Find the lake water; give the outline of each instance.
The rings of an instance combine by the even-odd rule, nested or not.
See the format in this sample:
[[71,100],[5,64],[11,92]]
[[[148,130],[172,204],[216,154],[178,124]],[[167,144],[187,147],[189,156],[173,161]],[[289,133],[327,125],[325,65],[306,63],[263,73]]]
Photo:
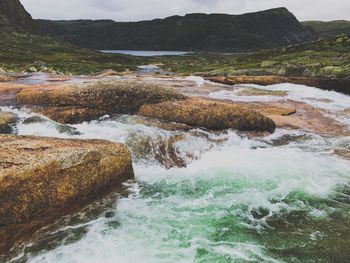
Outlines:
[[122,54],[136,56],[150,57],[157,56],[180,56],[188,54],[190,54],[193,52],[181,51],[144,51],[126,50],[102,50],[100,51],[104,53],[117,54]]
[[[22,135],[50,136],[68,138],[98,138],[125,143],[132,152],[136,178],[125,185],[129,192],[126,196],[112,196],[94,205],[100,209],[95,213],[82,212],[60,220],[50,227],[35,235],[23,251],[13,262],[128,263],[132,262],[149,263],[174,263],[285,262],[349,262],[350,222],[350,162],[333,154],[333,148],[350,146],[350,137],[329,137],[297,130],[278,129],[274,134],[263,137],[244,136],[233,130],[220,134],[200,129],[185,131],[171,131],[152,125],[146,120],[137,116],[111,116],[94,121],[71,126],[76,132],[71,134],[52,121],[24,124],[23,120],[36,114],[27,111],[12,109],[18,116],[17,132]],[[350,97],[341,94],[298,85],[282,84],[276,87],[289,92],[288,98],[307,103],[335,114],[350,106]],[[158,157],[170,158],[174,153],[187,163],[187,167],[166,169]],[[233,91],[210,93],[212,98],[239,100]],[[253,88],[273,89],[277,86],[262,87],[254,84]],[[332,99],[328,103],[320,101],[324,98]],[[350,117],[344,117],[344,122],[349,124]],[[307,100],[311,96],[318,100]]]

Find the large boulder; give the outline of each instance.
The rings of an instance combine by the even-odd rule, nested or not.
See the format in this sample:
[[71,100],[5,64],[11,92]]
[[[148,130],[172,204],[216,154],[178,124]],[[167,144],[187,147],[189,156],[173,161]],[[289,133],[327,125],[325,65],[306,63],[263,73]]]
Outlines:
[[0,135],[0,237],[0,252],[9,249],[14,243],[19,241],[35,230],[63,215],[77,209],[99,197],[119,188],[123,182],[134,177],[130,151],[123,145],[101,140],[68,140],[8,135]]
[[43,114],[56,121],[61,123],[70,124],[93,120],[107,114],[137,114],[147,117],[152,117],[171,122],[176,122],[192,126],[198,126],[210,129],[219,130],[231,128],[241,130],[274,131],[275,126],[272,120],[255,111],[244,106],[193,98],[189,98],[178,92],[172,89],[162,87],[158,85],[150,84],[136,80],[132,81],[120,80],[111,80],[107,81],[92,81],[85,83],[48,86],[41,88],[32,88],[23,89],[17,93],[16,99],[18,104],[29,106],[39,113]]
[[187,100],[162,102],[157,104],[146,104],[141,107],[138,113],[143,116],[158,118],[165,121],[183,123],[192,126],[196,126],[214,130],[220,130],[232,128],[244,131],[264,131],[273,132],[276,127],[274,122],[269,118],[256,111],[242,105],[209,100],[198,98],[188,98]]
[[41,88],[30,88],[21,90],[16,97],[17,103],[21,105],[38,106],[42,107],[41,112],[54,120],[72,124],[92,120],[107,114],[124,114],[135,113],[143,104],[154,103],[171,100],[178,100],[185,99],[185,96],[172,90],[163,88],[157,85],[147,84],[138,81],[112,80],[110,81],[90,81],[86,83],[72,84],[66,84]]

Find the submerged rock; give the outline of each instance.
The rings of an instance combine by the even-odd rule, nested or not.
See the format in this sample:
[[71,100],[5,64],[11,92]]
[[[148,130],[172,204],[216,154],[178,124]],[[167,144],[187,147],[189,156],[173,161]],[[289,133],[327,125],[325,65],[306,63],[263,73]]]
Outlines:
[[15,122],[16,121],[16,117],[15,114],[6,112],[0,112],[0,134],[7,134],[12,132],[12,126]]
[[66,133],[72,135],[79,135],[81,134],[76,128],[69,125],[65,125],[63,124],[57,123],[49,119],[38,116],[34,116],[29,118],[28,118],[23,121],[22,124],[26,125],[37,124],[49,123],[55,126],[56,130],[60,133]]
[[335,149],[334,152],[337,155],[343,158],[348,159],[350,160],[350,144],[345,144],[347,145],[343,145],[340,147]]
[[134,177],[130,152],[124,145],[101,140],[63,140],[59,139],[4,135],[0,135],[0,233],[1,237],[0,244],[0,251],[8,250],[14,243],[26,238],[35,230],[53,221],[58,217],[77,209],[99,197],[119,188],[123,182]]
[[213,130],[234,129],[242,131],[264,131],[273,132],[276,127],[274,122],[269,118],[256,111],[243,106],[230,103],[220,102],[197,98],[188,98],[187,100],[162,102],[158,104],[146,104],[141,107],[138,113],[143,116],[159,118],[159,119],[171,122],[178,122],[193,126],[202,127]]

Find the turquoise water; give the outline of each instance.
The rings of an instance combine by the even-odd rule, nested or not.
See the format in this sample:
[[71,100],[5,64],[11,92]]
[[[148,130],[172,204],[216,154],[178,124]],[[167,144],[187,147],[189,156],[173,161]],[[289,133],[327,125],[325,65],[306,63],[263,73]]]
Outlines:
[[[334,148],[350,147],[350,137],[331,138],[306,132],[278,129],[274,134],[263,137],[252,137],[232,131],[214,133],[198,129],[187,131],[171,131],[163,129],[157,121],[134,116],[110,116],[91,122],[66,127],[51,121],[25,124],[23,120],[36,114],[21,110],[11,110],[18,114],[19,122],[16,128],[19,134],[61,137],[66,138],[101,138],[125,143],[132,150],[136,179],[125,184],[125,194],[120,195],[116,193],[76,214],[59,220],[54,224],[40,231],[12,258],[13,262],[143,262],[147,263],[194,262],[349,262],[350,226],[350,161],[334,155]],[[333,93],[334,105],[337,111],[347,104],[347,98]],[[182,160],[186,167],[165,168],[175,160]],[[301,100],[310,95],[307,90],[300,96]],[[298,86],[289,94],[295,98]],[[315,107],[331,107],[318,102]],[[318,96],[330,93],[314,94]]]

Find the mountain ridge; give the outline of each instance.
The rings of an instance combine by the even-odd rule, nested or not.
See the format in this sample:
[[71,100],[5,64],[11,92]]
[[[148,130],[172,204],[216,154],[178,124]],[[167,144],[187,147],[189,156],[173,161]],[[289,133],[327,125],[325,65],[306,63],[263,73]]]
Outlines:
[[306,21],[300,22],[306,27],[307,27],[311,28],[321,36],[330,37],[332,37],[343,34],[350,36],[350,21],[346,20],[323,21],[316,21],[318,20],[314,21]]
[[41,32],[45,35],[83,47],[95,49],[122,49],[145,50],[177,50],[200,51],[225,51],[248,50],[266,48],[273,48],[278,46],[303,43],[315,40],[315,34],[303,27],[293,14],[285,8],[276,8],[267,10],[239,15],[194,13],[183,16],[172,16],[162,19],[157,19],[134,22],[116,22],[112,20],[61,20],[57,21],[49,20],[36,20],[40,27]]
[[7,29],[5,28],[12,29],[9,31],[15,31],[23,33],[31,33],[36,34],[40,33],[38,24],[26,10],[19,0],[0,0],[0,29]]

